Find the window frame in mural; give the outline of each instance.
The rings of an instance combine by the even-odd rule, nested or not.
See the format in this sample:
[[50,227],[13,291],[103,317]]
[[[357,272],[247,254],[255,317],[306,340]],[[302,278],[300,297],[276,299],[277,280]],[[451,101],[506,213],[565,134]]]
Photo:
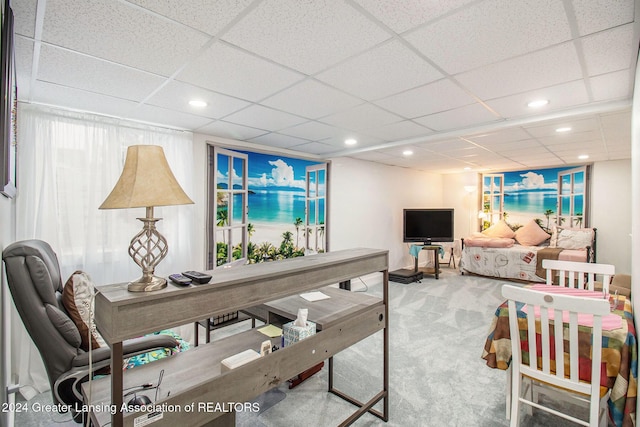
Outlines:
[[483,220],[482,229],[486,228],[491,224],[504,218],[504,173],[492,173],[490,174],[482,174],[482,205],[481,209],[483,213],[482,220]]
[[305,247],[309,250],[315,252],[323,252],[328,251],[327,244],[327,230],[326,226],[327,210],[328,168],[326,163],[306,167],[305,228]]
[[[206,244],[207,248],[207,269],[213,269],[223,266],[276,260],[304,255],[306,253],[328,251],[327,226],[327,211],[329,162],[284,156],[277,154],[231,148],[208,144],[208,187]],[[234,171],[234,159],[243,159],[243,172]],[[232,216],[227,216],[228,223],[224,223],[220,213],[221,209],[236,213]],[[315,176],[313,186],[309,185],[309,174]],[[221,155],[225,157],[225,165],[220,166]],[[323,176],[323,182],[318,182],[318,176]],[[320,217],[323,223],[317,222]],[[313,206],[313,212],[308,211]]]
[[[485,229],[501,219],[505,220],[515,230],[533,218],[543,229],[551,233],[554,226],[581,228],[589,227],[589,213],[590,165],[573,166],[550,168],[529,169],[481,175],[482,189],[482,197],[480,209],[483,213],[481,229]],[[526,193],[531,190],[533,197],[528,197],[526,205],[531,209],[536,209],[535,199],[539,199],[539,211],[535,213],[518,211],[510,211],[504,198],[517,198],[519,193]],[[521,183],[511,183],[516,175],[521,178]],[[500,185],[495,184],[499,178]],[[553,200],[553,206],[548,204]],[[545,182],[550,178],[552,182]],[[517,190],[510,190],[513,186]],[[521,189],[515,184],[520,184]]]
[[583,166],[564,171],[558,173],[558,193],[556,223],[565,226],[577,228],[586,227],[588,217],[587,213],[588,207],[588,189],[589,179],[587,166]]
[[[208,216],[209,220],[208,247],[208,269],[234,262],[245,263],[247,259],[248,249],[248,155],[243,153],[214,146],[210,146],[209,161],[209,187]],[[227,160],[225,165],[220,161],[223,157]]]

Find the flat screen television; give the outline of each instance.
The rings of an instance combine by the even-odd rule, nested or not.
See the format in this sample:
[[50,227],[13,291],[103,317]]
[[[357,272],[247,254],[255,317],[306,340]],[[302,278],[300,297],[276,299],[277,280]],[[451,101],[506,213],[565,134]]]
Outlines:
[[452,242],[454,239],[454,209],[403,209],[403,242],[420,242],[426,244],[433,242]]

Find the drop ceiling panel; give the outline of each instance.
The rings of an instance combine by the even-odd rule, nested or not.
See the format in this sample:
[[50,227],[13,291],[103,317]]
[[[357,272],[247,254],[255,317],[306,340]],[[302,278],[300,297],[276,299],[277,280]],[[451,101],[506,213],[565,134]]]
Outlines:
[[264,100],[263,104],[273,107],[280,110],[296,114],[313,119],[329,115],[355,106],[364,103],[361,99],[352,96],[312,79],[307,79]]
[[115,64],[47,45],[43,45],[40,50],[41,62],[37,76],[38,80],[70,87],[74,87],[91,92],[139,102],[145,98],[158,86],[165,80],[159,76]]
[[468,127],[497,120],[498,118],[480,104],[473,104],[459,108],[414,119],[416,122],[436,131],[443,131]]
[[[317,75],[316,78],[349,93],[369,101],[381,98],[428,83],[441,78],[442,74],[398,40],[394,40],[377,47]],[[393,76],[392,80],[388,76]]]
[[[158,92],[148,99],[149,104],[209,118],[218,119],[248,106],[252,104],[242,100],[217,93],[178,81],[170,81],[160,88]],[[194,107],[189,105],[190,100],[199,100],[207,103],[207,107]]]
[[32,90],[38,94],[38,102],[44,104],[58,106],[75,110],[91,112],[97,112],[116,117],[129,117],[138,105],[134,102],[66,87],[40,81],[36,81],[33,86]]
[[469,135],[465,135],[465,139],[469,140],[482,145],[489,144],[493,144],[518,141],[529,139],[532,136],[520,127],[512,127],[498,130]]
[[286,148],[290,148],[294,146],[299,146],[303,144],[307,144],[309,141],[289,136],[276,133],[269,133],[264,135],[253,138],[249,141],[272,147]]
[[254,105],[225,117],[225,120],[230,122],[247,126],[271,131],[275,131],[299,124],[305,121],[303,118],[287,113],[258,105]]
[[229,139],[234,139],[240,141],[245,141],[263,134],[268,133],[265,130],[253,128],[236,124],[223,121],[217,121],[201,127],[197,129],[198,132],[218,136]]
[[552,100],[544,109],[550,111],[560,110],[583,105],[589,101],[589,97],[583,80],[578,80],[568,83],[544,88],[486,101],[487,104],[503,117],[509,118],[533,115],[539,112],[527,106],[531,100],[540,99]]
[[291,147],[292,150],[300,151],[311,154],[322,155],[335,151],[335,147],[331,145],[320,142],[308,142],[303,144]]
[[227,33],[223,35],[223,39],[242,48],[307,74],[314,74],[334,64],[375,45],[389,38],[389,34],[374,23],[364,17],[345,2],[329,1],[265,0]]
[[[347,150],[375,146],[383,143],[383,141],[377,138],[369,136],[364,134],[346,130],[345,130],[337,135],[323,140],[320,142],[333,145],[337,150],[341,150],[346,148]],[[357,145],[354,147],[346,147],[344,143],[345,139],[354,139],[357,141]]]
[[634,0],[620,0],[616,1],[606,0],[601,0],[586,2],[582,0],[572,0],[572,5],[576,18],[579,33],[581,36],[601,31],[611,27],[614,27],[634,21]]
[[177,76],[178,80],[218,92],[252,101],[257,101],[275,93],[301,80],[304,76],[282,67],[221,43],[215,43],[193,61]]
[[279,133],[301,138],[313,141],[317,141],[341,135],[345,133],[345,130],[341,129],[322,123],[315,121],[309,121],[304,123],[283,129]]
[[374,102],[376,104],[390,111],[407,118],[414,118],[475,103],[476,99],[471,96],[460,87],[448,79],[441,79],[439,81],[403,92]]
[[601,32],[581,39],[586,64],[589,75],[592,76],[629,68],[636,58],[628,54],[632,48],[634,37],[634,30],[633,25],[629,24],[624,26]]
[[398,116],[385,111],[374,105],[370,104],[365,104],[322,118],[321,121],[342,128],[358,131],[362,131],[403,120]]
[[154,123],[154,118],[161,118],[163,123],[168,127],[172,127],[187,130],[201,127],[211,122],[210,118],[195,116],[195,115],[183,113],[151,105],[145,104],[136,106],[135,110],[130,115],[135,119],[143,122]]
[[598,76],[592,77],[588,79],[592,92],[594,101],[604,101],[614,99],[626,99],[629,94],[630,81],[632,76],[628,70],[621,70],[623,71],[614,72]]
[[576,51],[573,43],[565,43],[544,50],[521,56],[499,63],[490,65],[456,76],[460,82],[483,99],[492,99],[560,84],[567,81],[572,81],[582,78],[582,72]]
[[188,26],[206,33],[210,35],[216,35],[227,25],[232,21],[248,6],[252,3],[252,0],[218,0],[214,1],[200,0],[191,1],[167,0],[126,0]]
[[[583,132],[599,131],[600,127],[600,123],[598,117],[575,117],[561,118],[544,122],[543,124],[537,124],[525,125],[524,129],[534,137],[555,137],[559,139],[572,137]],[[571,127],[572,131],[568,133],[559,133],[555,130],[562,127]]]
[[11,6],[14,13],[14,25],[16,33],[22,35],[29,37],[34,37],[35,31],[36,8],[37,0],[22,0],[12,2]]
[[448,152],[459,150],[476,148],[477,146],[465,140],[456,138],[441,141],[431,142],[423,144],[416,144],[416,146],[424,148],[432,151],[441,152],[447,153]]
[[368,134],[386,141],[398,141],[421,136],[425,136],[433,132],[423,126],[422,126],[411,121],[405,120],[406,121],[397,122],[364,131]]
[[47,0],[46,5],[46,15],[43,30],[43,41],[98,57],[158,74],[168,76],[175,72],[182,63],[196,53],[206,42],[209,38],[200,32],[168,20],[147,13],[128,3],[105,0],[93,0],[89,2],[80,2],[73,0]]
[[519,2],[508,0],[490,0],[476,3],[429,25],[407,35],[407,39],[428,57],[450,74],[456,74],[564,42],[570,39],[570,33],[562,2],[558,0],[547,0],[524,2]]
[[360,5],[384,24],[396,32],[399,33],[409,30],[426,22],[436,20],[442,16],[460,7],[473,2],[475,0],[453,0],[430,2],[412,1],[390,2],[375,0],[354,0]]

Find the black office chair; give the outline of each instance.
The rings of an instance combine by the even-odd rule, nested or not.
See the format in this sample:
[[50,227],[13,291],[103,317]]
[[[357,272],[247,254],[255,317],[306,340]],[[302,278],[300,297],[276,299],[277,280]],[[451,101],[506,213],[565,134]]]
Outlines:
[[[76,403],[82,404],[81,383],[89,379],[89,353],[81,348],[81,339],[79,331],[66,311],[61,301],[63,287],[57,257],[48,243],[38,240],[27,240],[11,244],[2,253],[9,287],[14,303],[27,331],[38,349],[45,365],[52,392],[54,403],[75,406]],[[174,338],[167,335],[156,335],[128,340],[123,343],[123,354],[128,357],[163,348],[177,348],[179,344]],[[92,361],[91,374],[110,365],[110,347],[102,347],[92,350]],[[80,423],[80,414],[74,414],[74,419]]]

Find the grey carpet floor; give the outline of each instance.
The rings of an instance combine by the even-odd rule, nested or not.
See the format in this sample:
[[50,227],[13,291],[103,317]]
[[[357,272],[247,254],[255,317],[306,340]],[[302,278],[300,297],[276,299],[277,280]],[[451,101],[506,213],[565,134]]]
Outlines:
[[[419,283],[403,284],[390,282],[390,361],[390,397],[389,422],[385,423],[372,415],[366,414],[353,425],[360,426],[509,426],[505,416],[505,394],[506,372],[487,367],[481,356],[491,319],[497,306],[502,302],[501,291],[502,281],[472,276],[461,276],[456,270],[444,268],[440,278],[426,277]],[[285,384],[257,399],[261,411],[238,413],[237,427],[260,427],[335,426],[356,410],[354,406],[327,392],[327,366],[323,370],[292,390]],[[382,389],[382,333],[377,333],[335,356],[334,384],[339,389],[365,402]],[[76,425],[71,422],[67,424],[63,414],[24,413],[16,416],[16,426]],[[529,427],[569,426],[574,424],[535,409],[532,416],[522,413],[520,426]],[[382,296],[381,280],[374,278],[365,281],[352,280],[354,290]],[[212,332],[212,340],[248,326],[246,322]],[[50,395],[46,393],[35,398],[49,403]],[[564,407],[568,412],[581,413],[578,407]]]

